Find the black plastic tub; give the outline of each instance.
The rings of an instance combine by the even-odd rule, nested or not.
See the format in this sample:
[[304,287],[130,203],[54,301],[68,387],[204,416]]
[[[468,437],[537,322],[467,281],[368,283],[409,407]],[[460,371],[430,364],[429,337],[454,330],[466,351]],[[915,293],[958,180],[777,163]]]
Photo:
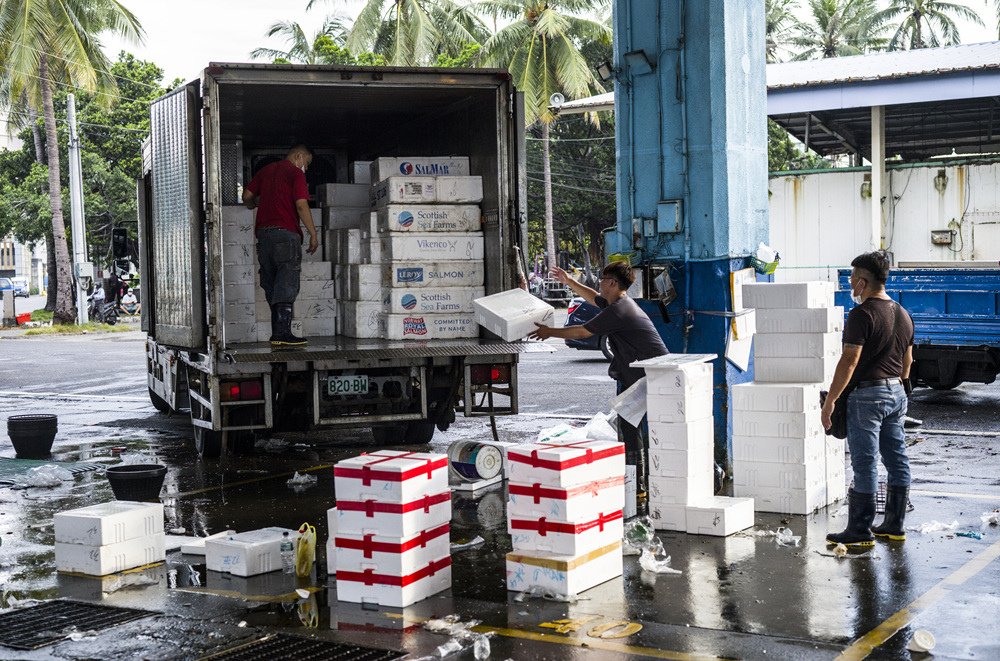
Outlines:
[[158,502],[166,472],[166,466],[154,464],[131,464],[112,466],[107,469],[106,474],[116,499],[124,501]]
[[9,417],[7,423],[7,431],[15,450],[17,458],[42,459],[50,456],[51,450],[58,428],[56,415],[50,414],[32,414],[28,415],[17,415]]

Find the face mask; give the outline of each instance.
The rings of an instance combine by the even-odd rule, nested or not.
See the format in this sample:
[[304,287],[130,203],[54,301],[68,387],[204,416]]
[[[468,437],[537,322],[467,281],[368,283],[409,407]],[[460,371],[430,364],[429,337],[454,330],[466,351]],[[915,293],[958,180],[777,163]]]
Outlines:
[[[855,305],[862,305],[863,300],[860,294],[856,294],[852,288],[851,298]],[[863,287],[862,290],[863,293]]]

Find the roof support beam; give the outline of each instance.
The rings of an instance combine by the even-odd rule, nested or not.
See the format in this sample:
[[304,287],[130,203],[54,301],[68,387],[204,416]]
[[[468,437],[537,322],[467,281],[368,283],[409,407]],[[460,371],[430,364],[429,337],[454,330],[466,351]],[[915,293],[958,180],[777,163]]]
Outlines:
[[834,122],[829,122],[825,120],[820,116],[814,113],[806,113],[807,136],[810,125],[814,125],[821,130],[838,141],[854,154],[860,154],[861,152],[856,139],[850,131],[842,127],[837,126]]

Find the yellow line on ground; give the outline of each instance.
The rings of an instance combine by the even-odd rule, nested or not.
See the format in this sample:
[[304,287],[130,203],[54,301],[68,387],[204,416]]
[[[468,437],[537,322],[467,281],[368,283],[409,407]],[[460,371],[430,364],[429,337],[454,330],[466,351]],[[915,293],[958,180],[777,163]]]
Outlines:
[[1000,540],[987,548],[905,607],[891,616],[872,630],[855,641],[837,657],[837,661],[858,661],[867,657],[876,649],[913,621],[919,613],[945,597],[949,591],[949,587],[961,585],[987,567],[1000,556]]
[[288,477],[293,476],[296,472],[301,473],[312,472],[334,467],[331,465],[319,465],[295,471],[279,473],[244,480],[235,482],[225,483],[220,485],[183,492],[168,494],[166,497],[178,498],[210,492],[233,487],[237,487],[283,477]]
[[964,498],[994,501],[1000,501],[997,495],[993,494],[979,494],[959,492],[949,492],[928,490],[912,489],[909,493],[929,496],[946,497]]

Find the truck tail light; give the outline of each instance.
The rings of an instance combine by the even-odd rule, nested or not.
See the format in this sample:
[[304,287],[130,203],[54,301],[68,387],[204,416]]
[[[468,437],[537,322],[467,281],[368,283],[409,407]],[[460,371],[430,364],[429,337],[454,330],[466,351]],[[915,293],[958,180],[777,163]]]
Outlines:
[[511,375],[511,370],[510,365],[502,364],[497,364],[493,365],[473,365],[470,370],[472,383],[475,385],[496,384],[506,384],[510,383]]
[[263,398],[263,393],[262,382],[258,380],[249,380],[240,382],[222,382],[220,390],[220,397],[223,402],[246,400],[259,400]]

